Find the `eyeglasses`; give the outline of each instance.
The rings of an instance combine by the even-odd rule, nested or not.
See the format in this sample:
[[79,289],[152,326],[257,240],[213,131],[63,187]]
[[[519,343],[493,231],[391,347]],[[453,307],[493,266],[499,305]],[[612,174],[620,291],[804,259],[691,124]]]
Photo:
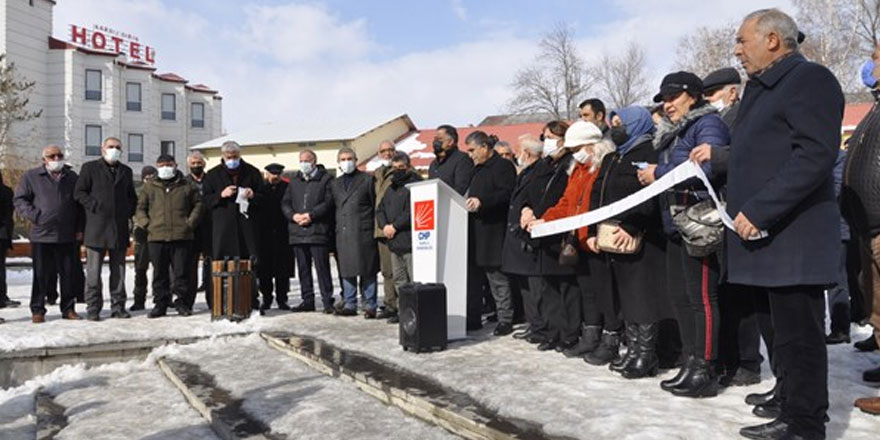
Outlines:
[[387,149],[383,149],[379,150],[379,153],[385,153],[394,152],[394,149],[389,148]]
[[59,153],[56,154],[51,154],[43,156],[47,159],[63,159],[65,154]]
[[106,145],[106,148],[119,149],[121,149],[121,145],[117,144],[115,145]]

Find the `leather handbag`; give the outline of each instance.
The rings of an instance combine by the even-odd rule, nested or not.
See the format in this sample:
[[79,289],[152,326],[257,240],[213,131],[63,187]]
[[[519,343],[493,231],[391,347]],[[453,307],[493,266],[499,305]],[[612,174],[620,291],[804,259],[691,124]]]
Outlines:
[[643,238],[642,234],[634,235],[630,245],[626,247],[619,247],[615,245],[615,238],[614,233],[620,226],[620,222],[616,220],[607,220],[599,223],[597,230],[597,247],[603,252],[618,254],[634,254],[639,252],[642,246]]
[[[704,200],[685,209],[673,217],[673,221],[681,236],[688,254],[693,257],[704,257],[719,251],[722,247],[724,236],[724,226],[721,220],[719,211],[712,200]],[[722,204],[721,209],[725,209]]]
[[579,253],[576,232],[576,230],[568,233],[563,236],[561,250],[559,254],[558,261],[559,265],[564,266],[577,266],[579,262]]

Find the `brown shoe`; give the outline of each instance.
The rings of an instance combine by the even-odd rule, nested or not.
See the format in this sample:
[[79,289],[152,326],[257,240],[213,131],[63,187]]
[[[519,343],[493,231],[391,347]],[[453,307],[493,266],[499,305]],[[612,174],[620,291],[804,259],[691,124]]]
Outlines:
[[860,398],[855,401],[854,406],[858,408],[862,411],[869,414],[876,415],[880,415],[880,397],[873,397],[869,398]]
[[38,324],[40,323],[44,323],[45,321],[45,314],[38,313],[34,313],[32,316],[32,323]]
[[68,320],[82,320],[83,318],[74,311],[72,310],[71,310],[64,314],[62,318]]

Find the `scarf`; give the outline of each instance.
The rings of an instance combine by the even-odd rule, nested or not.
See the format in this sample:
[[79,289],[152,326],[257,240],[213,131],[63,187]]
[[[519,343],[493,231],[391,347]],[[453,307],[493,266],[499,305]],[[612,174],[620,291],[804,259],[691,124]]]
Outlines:
[[614,115],[619,116],[625,127],[629,139],[624,144],[617,146],[617,150],[620,155],[624,155],[637,145],[652,139],[655,129],[650,112],[646,108],[639,106],[630,106],[613,111],[610,115],[613,120]]

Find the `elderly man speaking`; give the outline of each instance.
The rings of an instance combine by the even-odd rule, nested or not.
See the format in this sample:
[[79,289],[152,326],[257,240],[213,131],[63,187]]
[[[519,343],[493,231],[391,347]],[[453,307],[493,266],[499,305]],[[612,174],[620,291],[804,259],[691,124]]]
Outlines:
[[823,66],[807,61],[798,51],[798,29],[791,17],[775,9],[754,11],[745,18],[737,33],[735,53],[749,76],[730,149],[727,211],[735,220],[736,234],[728,234],[727,242],[729,282],[755,287],[768,296],[774,332],[774,352],[781,375],[781,415],[771,423],[744,428],[739,432],[746,437],[756,439],[824,439],[826,411],[828,407],[827,354],[824,337],[824,288],[837,282],[840,235],[839,226],[840,216],[835,197],[832,171],[839,148],[844,99],[840,86],[832,73]]

